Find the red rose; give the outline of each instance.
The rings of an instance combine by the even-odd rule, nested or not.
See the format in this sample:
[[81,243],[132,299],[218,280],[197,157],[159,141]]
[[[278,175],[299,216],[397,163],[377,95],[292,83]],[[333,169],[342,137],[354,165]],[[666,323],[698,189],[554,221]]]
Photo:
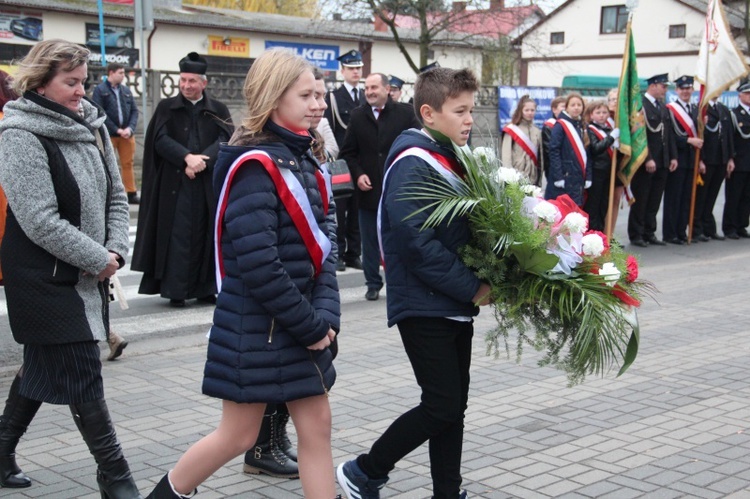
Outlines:
[[638,263],[636,258],[632,255],[628,255],[626,261],[626,271],[627,269],[626,281],[630,283],[634,282],[638,277]]

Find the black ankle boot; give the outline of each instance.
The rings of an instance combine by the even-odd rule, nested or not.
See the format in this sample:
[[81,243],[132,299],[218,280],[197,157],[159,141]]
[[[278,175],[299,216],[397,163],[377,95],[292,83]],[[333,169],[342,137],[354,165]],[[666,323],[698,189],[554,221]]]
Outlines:
[[276,414],[272,416],[272,424],[271,428],[274,433],[274,437],[280,449],[288,457],[295,462],[297,462],[297,453],[289,438],[287,431],[287,427],[290,417],[289,413],[285,410],[279,409]]
[[291,459],[281,450],[278,439],[274,438],[275,415],[264,415],[257,441],[254,447],[249,450],[245,455],[243,471],[250,474],[259,474],[261,473],[280,478],[299,478],[299,472],[297,463]]
[[16,376],[11,386],[3,415],[0,418],[0,487],[9,488],[25,488],[31,486],[31,480],[25,475],[17,464],[15,458],[15,449],[21,437],[25,432],[41,405],[41,402],[32,400],[22,396],[18,392],[20,377]]
[[174,490],[170,481],[169,480],[169,474],[167,473],[162,478],[151,493],[145,499],[185,499],[191,497],[197,493],[197,488],[191,494],[187,496],[179,494]]
[[105,400],[101,399],[96,401],[70,405],[71,412],[77,426],[98,466],[97,479],[102,499],[142,499],[133,479],[113,427]]

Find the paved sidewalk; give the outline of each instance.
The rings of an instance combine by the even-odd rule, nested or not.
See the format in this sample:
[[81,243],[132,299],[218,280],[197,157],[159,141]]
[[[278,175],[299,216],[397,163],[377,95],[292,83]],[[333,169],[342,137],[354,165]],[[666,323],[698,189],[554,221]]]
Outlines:
[[[750,498],[750,389],[747,382],[750,363],[750,300],[750,240],[741,240],[643,249],[641,276],[654,282],[661,292],[641,308],[641,351],[635,364],[623,378],[589,379],[582,385],[568,389],[563,373],[534,365],[538,356],[527,350],[523,364],[485,356],[483,334],[493,322],[486,310],[477,321],[471,392],[467,417],[463,466],[465,486],[473,497],[493,498],[580,497],[612,498],[649,497]],[[145,494],[189,445],[213,428],[219,417],[219,402],[199,394],[204,355],[202,332],[191,332],[188,339],[175,340],[165,347],[147,343],[131,345],[122,360],[104,365],[107,397],[119,435],[139,486]],[[338,463],[366,449],[394,418],[413,405],[418,393],[396,331],[385,328],[385,300],[356,302],[345,305],[336,386],[332,392],[334,460]],[[52,498],[97,497],[93,461],[75,428],[67,408],[45,405],[18,446],[18,463],[34,481],[32,488],[16,491],[0,488],[0,498],[43,497]],[[200,497],[301,498],[300,481],[242,475],[239,457],[200,487]],[[400,462],[382,496],[388,498],[414,499],[431,497],[427,451],[426,445]],[[11,378],[1,378],[0,396],[5,397]]]

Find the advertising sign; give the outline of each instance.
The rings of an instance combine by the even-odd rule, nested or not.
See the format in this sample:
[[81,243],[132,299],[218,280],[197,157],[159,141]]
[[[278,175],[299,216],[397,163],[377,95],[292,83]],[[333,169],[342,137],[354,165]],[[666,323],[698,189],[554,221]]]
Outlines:
[[208,55],[230,57],[249,58],[250,52],[250,43],[249,38],[235,37],[226,37],[210,35],[208,37]]
[[551,101],[556,97],[558,88],[552,87],[528,87],[498,86],[498,117],[500,129],[501,129],[510,122],[512,115],[518,103],[522,96],[527,95],[536,102],[537,106],[534,121],[535,126],[541,127],[544,121],[551,116]]
[[37,11],[20,10],[0,8],[0,43],[11,43],[16,44],[31,45],[39,41],[43,40],[43,22],[42,13]]
[[265,41],[265,49],[277,47],[287,48],[323,70],[332,71],[338,70],[339,64],[337,60],[339,56],[339,47],[330,45],[321,45],[298,43],[275,41]]
[[[104,24],[104,35],[106,63],[115,63],[122,64],[130,68],[139,67],[139,51],[134,48],[134,28],[131,26],[124,26],[110,25]],[[102,66],[101,57],[100,34],[99,25],[95,23],[85,23],[86,34],[85,39],[85,44],[92,52],[89,58],[89,63],[93,65]]]

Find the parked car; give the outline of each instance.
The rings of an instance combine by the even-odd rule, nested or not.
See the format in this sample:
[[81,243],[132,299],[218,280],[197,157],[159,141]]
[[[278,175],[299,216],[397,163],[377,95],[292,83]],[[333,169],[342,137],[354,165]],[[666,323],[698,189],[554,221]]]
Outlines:
[[30,17],[19,19],[15,19],[10,22],[10,29],[14,34],[27,39],[35,41],[41,41],[43,38],[43,22],[41,19]]

